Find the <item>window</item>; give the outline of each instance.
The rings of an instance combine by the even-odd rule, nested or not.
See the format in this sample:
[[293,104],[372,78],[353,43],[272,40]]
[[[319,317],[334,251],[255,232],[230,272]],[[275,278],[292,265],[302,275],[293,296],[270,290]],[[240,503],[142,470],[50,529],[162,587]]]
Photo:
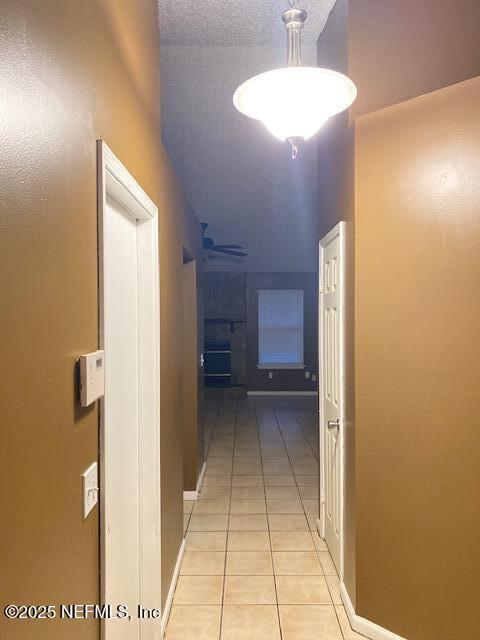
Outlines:
[[258,368],[303,368],[304,347],[303,310],[304,305],[303,298],[303,290],[283,289],[266,290],[258,290],[258,337],[259,353]]

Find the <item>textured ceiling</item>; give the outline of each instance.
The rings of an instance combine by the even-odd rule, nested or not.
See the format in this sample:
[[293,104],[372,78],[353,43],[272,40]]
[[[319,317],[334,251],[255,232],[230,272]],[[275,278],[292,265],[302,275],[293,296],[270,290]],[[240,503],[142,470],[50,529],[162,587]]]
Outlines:
[[[225,259],[210,261],[207,268],[227,270],[270,271],[306,271],[316,269],[317,159],[315,138],[306,143],[295,161],[291,160],[288,146],[274,138],[261,124],[238,113],[233,106],[232,95],[237,86],[251,76],[285,64],[285,33],[280,14],[289,2],[267,1],[216,2],[176,0],[160,0],[162,99],[162,137],[187,195],[200,221],[209,222],[208,234],[218,243],[242,244],[250,254],[245,260]],[[335,0],[309,0],[301,4],[309,13],[309,26],[304,39],[304,63],[316,64],[316,42]]]
[[[253,46],[283,45],[285,40],[285,31],[281,16],[282,11],[289,7],[288,0],[159,0],[162,44],[210,46]],[[309,13],[303,36],[305,44],[314,44],[323,28],[336,0],[304,0],[298,4]]]

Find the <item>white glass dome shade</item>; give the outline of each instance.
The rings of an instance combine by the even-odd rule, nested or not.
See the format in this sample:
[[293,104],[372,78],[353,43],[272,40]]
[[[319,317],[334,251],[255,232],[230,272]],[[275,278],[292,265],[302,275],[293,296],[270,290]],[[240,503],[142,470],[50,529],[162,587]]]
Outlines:
[[258,75],[248,80],[237,89],[233,97],[235,107],[245,115],[263,122],[269,131],[282,141],[296,137],[307,140],[318,131],[328,118],[348,108],[356,98],[357,91],[353,82],[343,74],[325,68],[309,67],[285,67]]
[[313,136],[322,126],[326,120],[350,107],[357,95],[357,90],[354,84],[347,76],[327,68],[303,66],[301,58],[301,47],[300,34],[307,16],[306,12],[296,6],[296,0],[290,0],[291,8],[282,13],[282,18],[286,26],[288,47],[286,67],[266,72],[251,78],[238,87],[233,96],[234,105],[244,115],[261,121],[273,135],[283,141],[289,141],[292,147],[292,157],[296,157],[299,144]]

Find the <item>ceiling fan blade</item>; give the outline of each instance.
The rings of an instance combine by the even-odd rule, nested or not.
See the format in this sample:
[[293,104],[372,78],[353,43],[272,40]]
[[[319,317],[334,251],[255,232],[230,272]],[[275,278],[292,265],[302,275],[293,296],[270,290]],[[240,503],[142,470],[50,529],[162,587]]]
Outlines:
[[223,249],[216,246],[215,246],[211,248],[210,247],[210,251],[221,253],[234,256],[243,257],[247,256],[248,254],[244,252],[236,251],[228,249]]
[[217,244],[214,246],[219,248],[226,249],[240,249],[244,248],[240,245],[230,244]]

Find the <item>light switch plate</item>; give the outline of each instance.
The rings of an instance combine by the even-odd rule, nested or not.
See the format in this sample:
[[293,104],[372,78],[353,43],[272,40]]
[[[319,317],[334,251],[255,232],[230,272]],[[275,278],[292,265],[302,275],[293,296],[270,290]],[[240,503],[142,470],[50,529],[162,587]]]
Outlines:
[[85,519],[98,502],[98,467],[96,461],[82,474],[83,490],[83,519]]
[[311,378],[312,382],[316,382],[317,378],[316,374],[312,374]]
[[271,379],[269,380],[273,379],[274,375],[273,377],[273,372],[269,372],[268,375],[268,379]]
[[305,371],[305,378],[308,379],[310,378],[310,373],[309,371]]

